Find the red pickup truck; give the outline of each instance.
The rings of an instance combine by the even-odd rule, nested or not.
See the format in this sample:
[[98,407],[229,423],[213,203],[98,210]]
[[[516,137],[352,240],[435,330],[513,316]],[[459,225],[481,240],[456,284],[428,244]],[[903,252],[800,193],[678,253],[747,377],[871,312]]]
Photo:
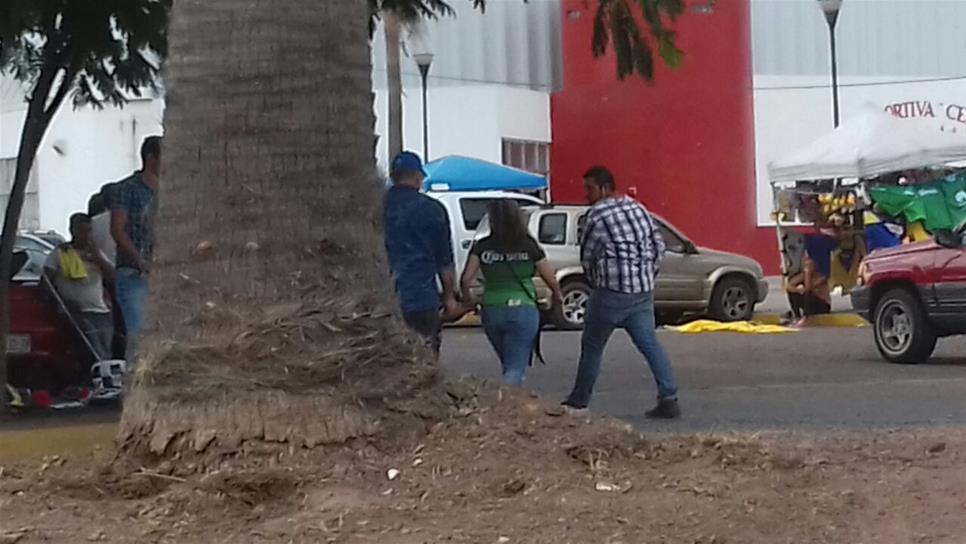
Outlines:
[[924,242],[872,252],[862,263],[860,274],[862,286],[852,291],[852,304],[854,309],[873,325],[876,345],[884,358],[892,362],[913,364],[927,361],[932,355],[938,338],[966,334],[966,223],[957,230],[936,232],[934,241]]

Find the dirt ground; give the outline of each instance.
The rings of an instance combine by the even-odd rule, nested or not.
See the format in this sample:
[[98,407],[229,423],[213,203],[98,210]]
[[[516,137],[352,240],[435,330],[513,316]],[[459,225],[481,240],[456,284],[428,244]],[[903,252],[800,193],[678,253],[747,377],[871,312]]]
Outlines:
[[435,425],[427,435],[378,447],[369,443],[311,450],[281,451],[275,446],[252,446],[216,467],[200,470],[185,461],[146,468],[112,460],[110,452],[0,466],[0,544],[104,542],[131,543],[298,543],[303,542],[405,544],[455,543],[602,544],[674,543],[695,544],[752,543],[962,543],[965,532],[966,463],[963,456],[966,434],[961,430],[879,433],[644,436],[619,423],[590,416],[572,416],[525,393],[488,389],[453,418]]

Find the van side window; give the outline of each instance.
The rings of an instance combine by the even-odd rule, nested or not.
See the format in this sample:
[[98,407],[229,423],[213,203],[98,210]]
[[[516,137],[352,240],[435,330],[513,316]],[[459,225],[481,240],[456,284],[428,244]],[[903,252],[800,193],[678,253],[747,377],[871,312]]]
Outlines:
[[587,214],[585,213],[580,215],[577,219],[577,241],[578,245],[582,243],[584,231],[587,219]]
[[538,237],[539,242],[543,244],[554,245],[563,245],[566,243],[567,223],[567,215],[563,213],[551,213],[543,215],[540,219]]

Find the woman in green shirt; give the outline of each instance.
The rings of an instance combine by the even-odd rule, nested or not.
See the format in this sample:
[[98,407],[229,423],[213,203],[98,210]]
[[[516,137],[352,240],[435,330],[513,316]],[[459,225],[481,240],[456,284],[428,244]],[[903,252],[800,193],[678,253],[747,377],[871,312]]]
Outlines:
[[487,336],[501,360],[504,380],[509,385],[520,385],[525,378],[540,329],[540,317],[533,277],[537,273],[552,290],[555,304],[561,298],[559,284],[543,250],[527,230],[518,203],[509,199],[496,199],[489,204],[488,211],[491,234],[475,243],[471,250],[461,281],[465,301],[470,299],[469,286],[481,270],[484,286],[482,321]]

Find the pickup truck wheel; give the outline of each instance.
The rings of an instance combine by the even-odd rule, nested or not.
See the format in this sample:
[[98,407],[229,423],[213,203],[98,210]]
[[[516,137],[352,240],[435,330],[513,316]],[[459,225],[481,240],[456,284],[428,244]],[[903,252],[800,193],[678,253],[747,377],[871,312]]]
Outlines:
[[757,298],[749,282],[739,277],[725,277],[716,284],[712,296],[708,312],[713,319],[723,322],[748,321],[752,319]]
[[931,356],[936,346],[937,338],[928,320],[921,302],[914,294],[905,289],[895,289],[884,294],[876,306],[874,324],[875,342],[882,356],[892,363],[915,364],[927,361]]
[[578,280],[565,281],[561,287],[563,306],[552,308],[552,322],[556,328],[567,330],[579,330],[583,328],[584,319],[591,292],[590,288],[585,282]]

